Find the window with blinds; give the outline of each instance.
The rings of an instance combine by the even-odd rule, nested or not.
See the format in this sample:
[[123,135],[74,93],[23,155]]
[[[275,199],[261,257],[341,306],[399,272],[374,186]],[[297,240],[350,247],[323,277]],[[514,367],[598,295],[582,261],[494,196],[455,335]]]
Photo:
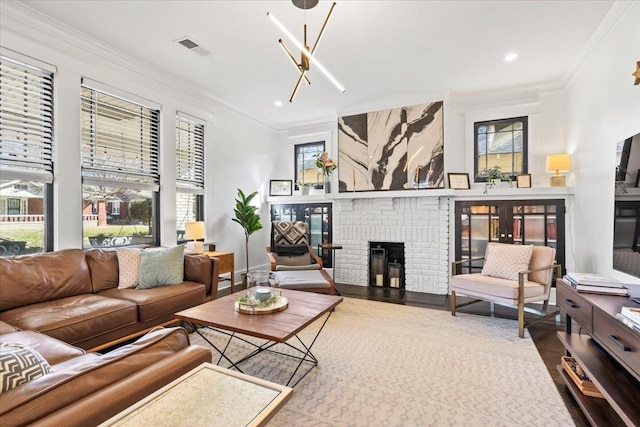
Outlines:
[[47,251],[53,249],[53,83],[55,67],[45,64],[41,66],[30,64],[16,58],[0,55],[0,237],[0,256],[10,256]]
[[178,191],[200,194],[204,194],[204,126],[194,121],[179,114],[176,118],[176,175]]
[[159,111],[88,87],[82,86],[82,170],[84,184],[117,186],[123,184],[128,187],[155,191],[159,191]]
[[0,55],[0,169],[3,179],[16,179],[49,183],[53,182],[53,73],[15,61]]

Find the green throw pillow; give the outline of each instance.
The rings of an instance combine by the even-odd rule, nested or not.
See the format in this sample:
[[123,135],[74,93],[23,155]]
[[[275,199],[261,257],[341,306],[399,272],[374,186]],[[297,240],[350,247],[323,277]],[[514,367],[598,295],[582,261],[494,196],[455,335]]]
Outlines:
[[184,245],[180,245],[172,248],[156,248],[144,250],[141,255],[140,268],[137,289],[148,289],[160,286],[173,285],[184,282]]

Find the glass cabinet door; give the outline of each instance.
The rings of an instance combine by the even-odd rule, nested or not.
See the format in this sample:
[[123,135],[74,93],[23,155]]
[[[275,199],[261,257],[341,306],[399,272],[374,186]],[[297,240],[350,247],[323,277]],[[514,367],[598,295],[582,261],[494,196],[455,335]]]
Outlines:
[[[460,202],[456,204],[456,215],[457,229],[460,230],[457,241],[456,250],[456,260],[463,260],[485,256],[484,255],[488,241],[499,241],[501,227],[500,206],[496,205],[482,204]],[[482,261],[474,261],[469,264],[465,264],[465,272],[478,271],[482,266]]]

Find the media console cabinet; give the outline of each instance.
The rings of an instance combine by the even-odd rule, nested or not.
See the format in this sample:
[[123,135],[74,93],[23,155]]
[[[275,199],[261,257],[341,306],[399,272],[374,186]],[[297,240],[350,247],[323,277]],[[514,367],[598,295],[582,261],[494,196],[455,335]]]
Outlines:
[[[559,364],[558,368],[564,381],[590,423],[595,426],[615,426],[619,425],[640,426],[640,332],[629,327],[615,317],[623,306],[640,306],[627,297],[581,293],[562,280],[557,280],[557,299],[559,307],[566,315],[566,332],[558,332],[558,338],[572,357],[576,360],[603,395],[604,399],[584,395]],[[632,296],[640,296],[640,286],[629,285]]]

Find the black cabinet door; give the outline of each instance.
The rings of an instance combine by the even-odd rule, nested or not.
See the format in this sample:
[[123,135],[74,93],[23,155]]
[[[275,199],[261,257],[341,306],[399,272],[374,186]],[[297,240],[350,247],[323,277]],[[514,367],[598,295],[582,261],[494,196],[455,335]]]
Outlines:
[[[511,200],[489,201],[458,201],[455,205],[455,260],[462,260],[484,256],[487,243],[491,241],[506,243],[544,245],[556,248],[556,261],[562,265],[563,275],[565,271],[565,220],[565,211],[564,200],[558,199],[551,200]],[[469,267],[459,267],[459,272],[479,272],[483,266],[482,261],[473,261]]]

